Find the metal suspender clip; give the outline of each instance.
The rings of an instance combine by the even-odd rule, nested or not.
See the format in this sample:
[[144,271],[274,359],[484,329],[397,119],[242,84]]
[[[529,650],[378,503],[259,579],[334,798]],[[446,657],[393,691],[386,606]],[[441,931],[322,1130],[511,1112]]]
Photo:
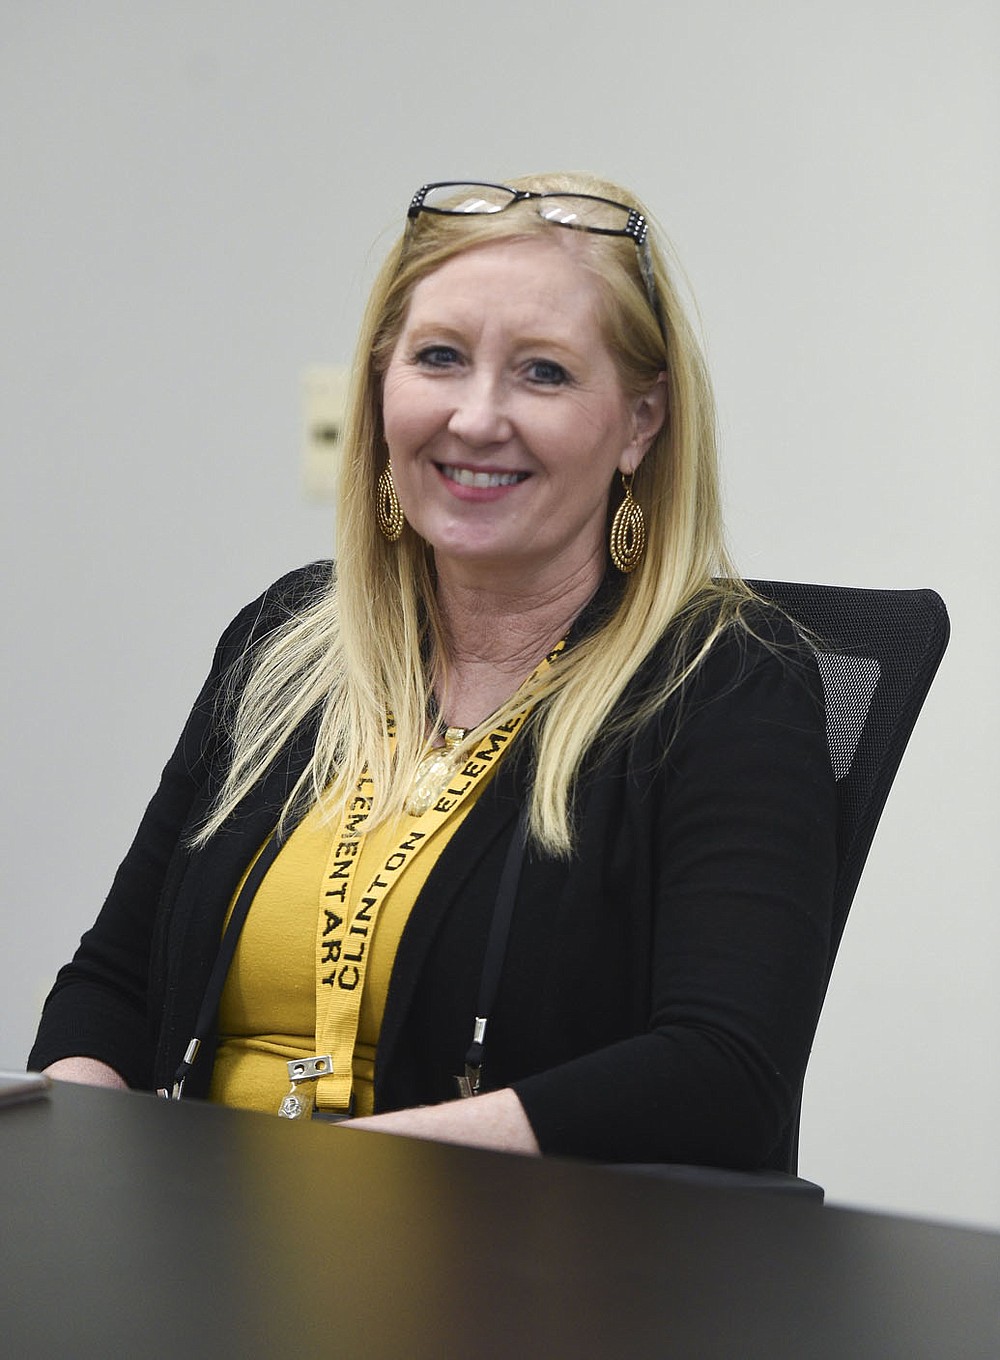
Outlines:
[[172,1088],[169,1092],[166,1088],[157,1088],[157,1096],[167,1099],[179,1100],[182,1098],[184,1085],[187,1075],[194,1063],[202,1043],[196,1036],[190,1040],[185,1052],[182,1061],[177,1070]]
[[466,1055],[464,1074],[454,1077],[460,1098],[470,1098],[480,1094],[485,1040],[488,1017],[476,1017],[474,1029],[473,1041]]

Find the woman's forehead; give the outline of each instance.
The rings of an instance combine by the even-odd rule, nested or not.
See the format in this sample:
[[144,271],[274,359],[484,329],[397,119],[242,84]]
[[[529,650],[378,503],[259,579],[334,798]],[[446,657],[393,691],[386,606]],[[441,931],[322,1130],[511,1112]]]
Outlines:
[[586,242],[581,245],[575,233],[559,232],[570,239],[564,244],[553,235],[515,238],[479,245],[449,258],[415,285],[407,311],[406,325],[415,324],[437,312],[459,313],[499,307],[507,311],[543,315],[548,312],[583,323],[587,321],[598,324],[600,289],[594,273],[585,263]]

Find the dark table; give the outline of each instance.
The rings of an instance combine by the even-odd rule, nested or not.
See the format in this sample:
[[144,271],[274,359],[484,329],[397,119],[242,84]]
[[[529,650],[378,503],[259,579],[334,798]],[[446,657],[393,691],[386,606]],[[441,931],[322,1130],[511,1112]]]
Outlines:
[[143,1095],[58,1085],[46,1100],[0,1111],[0,1346],[10,1357],[213,1357],[545,1357],[723,1357],[727,1360],[861,1360],[865,1357],[947,1360],[1000,1356],[1000,1239],[998,1235],[792,1201],[760,1194],[690,1187],[578,1164],[520,1158],[320,1125],[301,1125],[195,1103],[168,1103]]

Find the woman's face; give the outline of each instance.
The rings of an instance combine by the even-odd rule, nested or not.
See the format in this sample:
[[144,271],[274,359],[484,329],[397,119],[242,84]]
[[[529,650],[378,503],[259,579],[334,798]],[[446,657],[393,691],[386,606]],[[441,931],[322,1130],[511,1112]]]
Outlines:
[[397,493],[408,522],[434,549],[438,572],[454,567],[488,581],[521,580],[541,590],[589,569],[604,570],[608,495],[617,471],[634,471],[663,420],[663,384],[637,399],[626,396],[599,328],[598,283],[577,257],[582,243],[568,231],[545,236],[486,245],[454,257],[417,284],[383,381],[383,419]]

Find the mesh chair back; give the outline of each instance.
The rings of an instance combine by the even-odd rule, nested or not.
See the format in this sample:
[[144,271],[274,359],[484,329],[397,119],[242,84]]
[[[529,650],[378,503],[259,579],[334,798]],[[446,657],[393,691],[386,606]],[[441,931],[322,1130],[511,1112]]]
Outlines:
[[[875,590],[751,580],[750,586],[806,628],[813,639],[825,690],[827,735],[838,791],[838,870],[828,978],[883,807],[905,748],[948,641],[949,619],[942,599],[932,590]],[[797,1115],[774,1164],[796,1170],[798,1123]]]

